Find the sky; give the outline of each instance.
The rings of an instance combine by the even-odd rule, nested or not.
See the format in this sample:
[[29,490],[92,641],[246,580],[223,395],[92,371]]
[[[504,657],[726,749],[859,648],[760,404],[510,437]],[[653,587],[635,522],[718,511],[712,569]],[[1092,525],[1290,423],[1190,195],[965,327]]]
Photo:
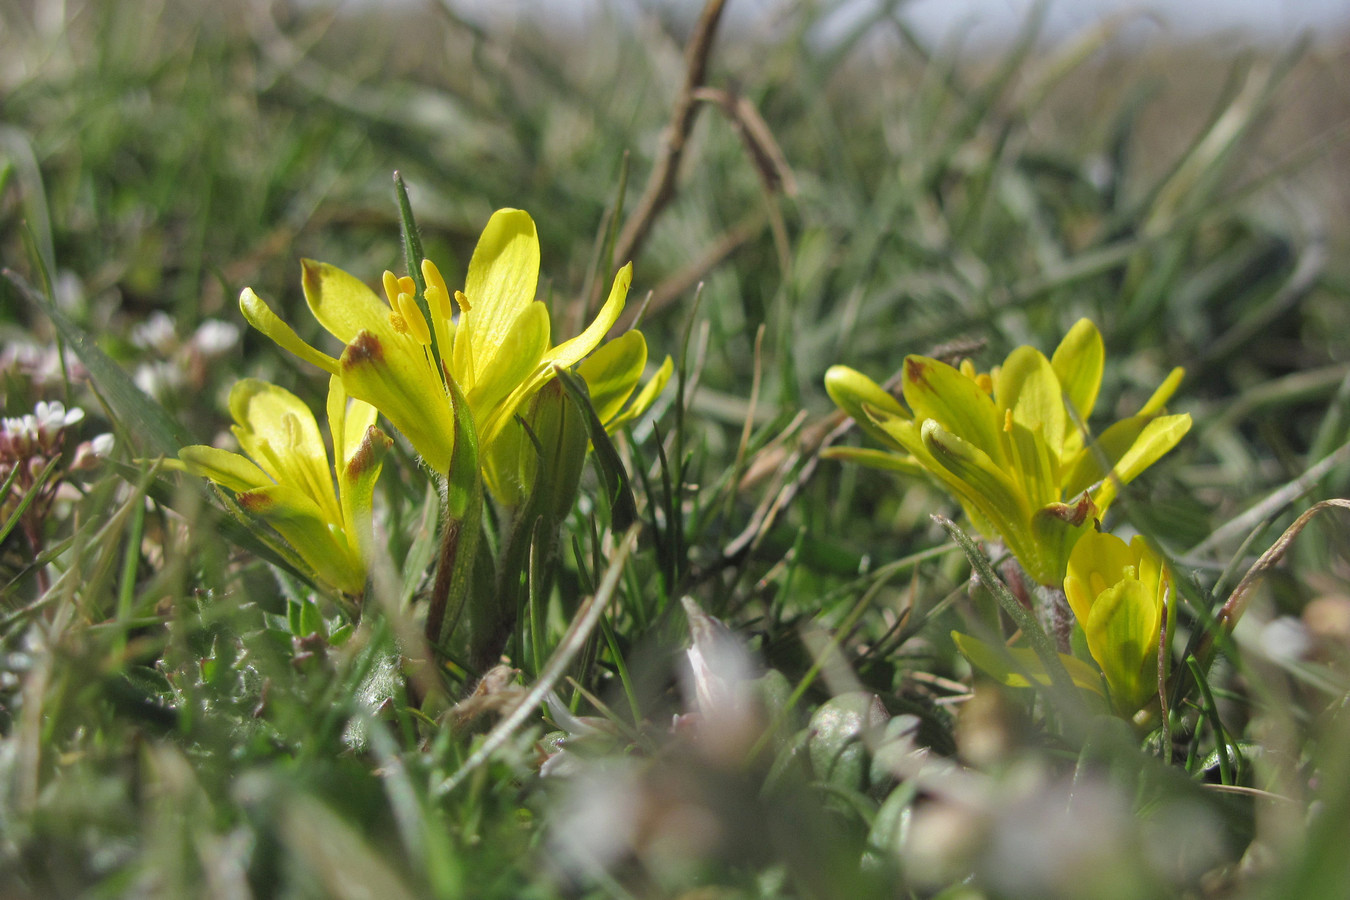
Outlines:
[[[1157,28],[1181,36],[1237,32],[1278,41],[1292,39],[1305,30],[1321,31],[1350,28],[1350,2],[1343,0],[1147,0],[1060,0],[1049,4],[1047,27],[1051,33],[1075,32],[1110,15],[1145,9],[1158,19]],[[1005,30],[1024,20],[1034,5],[1034,0],[916,0],[909,5],[908,16],[929,37],[939,37],[952,28],[969,22],[986,31]]]
[[[1134,29],[1143,38],[1153,33],[1183,37],[1231,33],[1274,42],[1287,42],[1306,30],[1319,35],[1350,29],[1350,0],[1050,0],[1045,32],[1050,36],[1069,35],[1112,15],[1134,11],[1151,15]],[[959,28],[973,41],[997,40],[1000,35],[1009,34],[1028,16],[1038,0],[910,0],[905,13],[920,34],[936,42]],[[658,5],[684,7],[692,11],[701,6],[700,0],[447,0],[457,8],[482,14],[547,15],[571,18],[598,7],[643,9]],[[727,16],[753,18],[781,4],[784,0],[728,0]],[[841,21],[859,14],[882,0],[840,0],[845,9],[838,17]]]

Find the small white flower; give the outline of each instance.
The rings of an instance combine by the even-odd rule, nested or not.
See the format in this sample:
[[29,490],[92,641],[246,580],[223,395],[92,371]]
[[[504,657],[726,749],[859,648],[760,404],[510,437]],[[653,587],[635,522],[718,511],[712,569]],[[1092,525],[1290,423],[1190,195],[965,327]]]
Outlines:
[[153,349],[165,354],[172,352],[178,341],[173,319],[162,311],[156,311],[145,321],[132,326],[129,337],[132,343],[140,349]]
[[181,368],[173,363],[162,361],[155,361],[139,365],[133,375],[133,382],[148,396],[161,400],[181,387],[185,382],[185,377]]
[[191,340],[192,345],[204,356],[216,356],[231,350],[239,341],[241,330],[236,324],[215,319],[207,319],[199,325]]
[[84,417],[84,411],[78,407],[73,407],[67,411],[61,401],[39,401],[35,408],[35,415],[38,429],[46,429],[50,432],[58,431],[80,422]]

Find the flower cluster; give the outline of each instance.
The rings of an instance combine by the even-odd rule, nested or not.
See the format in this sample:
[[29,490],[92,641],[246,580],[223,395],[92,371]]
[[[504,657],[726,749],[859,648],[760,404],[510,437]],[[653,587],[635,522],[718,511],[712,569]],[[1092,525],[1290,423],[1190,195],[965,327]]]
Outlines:
[[1075,542],[1110,506],[1121,489],[1178,443],[1190,428],[1190,415],[1164,415],[1162,409],[1181,381],[1182,369],[1175,369],[1136,415],[1117,422],[1093,438],[1086,429],[1101,383],[1104,361],[1103,341],[1095,324],[1083,318],[1069,332],[1050,359],[1031,346],[1018,347],[991,373],[978,373],[967,360],[959,368],[917,354],[905,358],[902,379],[904,405],[866,376],[844,366],[834,366],[826,373],[825,386],[836,403],[889,448],[889,452],[838,449],[831,455],[894,470],[928,474],[956,498],[977,529],[990,539],[1001,538],[1032,579],[1043,585],[1059,585]]
[[240,336],[240,326],[215,319],[206,319],[185,341],[179,336],[173,319],[160,310],[131,330],[130,341],[140,349],[154,354],[159,358],[141,363],[135,371],[134,382],[147,394],[161,400],[188,390],[199,390],[205,385],[210,365],[237,347]]
[[451,406],[452,383],[465,398],[475,428],[483,474],[489,490],[506,505],[517,505],[529,486],[520,482],[521,454],[528,446],[514,418],[557,368],[570,368],[595,352],[578,370],[590,386],[594,405],[609,428],[640,414],[654,400],[671,372],[670,360],[625,413],[623,407],[635,389],[646,364],[647,346],[641,333],[633,330],[601,347],[602,341],[623,310],[631,278],[631,263],[617,273],[608,297],[594,321],[580,335],[552,346],[548,308],[536,298],[540,252],[534,221],[523,211],[503,208],[491,217],[470,260],[464,291],[451,291],[433,261],[421,261],[426,315],[418,302],[414,278],[383,274],[383,300],[357,278],[331,265],[305,260],[301,282],[306,302],[318,322],[344,345],[338,357],[331,356],[306,343],[249,288],[239,299],[245,319],[283,348],[340,379],[349,394],[373,404],[405,436],[433,472],[447,473],[455,441],[455,418]]
[[[542,446],[522,421],[545,431],[536,399],[558,370],[577,366],[599,420],[610,430],[640,414],[653,403],[673,369],[669,358],[640,393],[636,388],[647,363],[647,344],[636,330],[603,344],[623,309],[631,277],[631,265],[621,268],[597,317],[581,334],[554,346],[547,307],[536,299],[540,252],[534,221],[523,210],[503,209],[492,215],[472,256],[463,290],[451,290],[431,259],[420,260],[421,281],[385,271],[381,283],[383,298],[355,276],[328,264],[307,260],[302,262],[302,288],[307,305],[320,325],[343,344],[335,357],[306,342],[249,287],[242,292],[239,307],[248,322],[283,348],[330,375],[328,414],[336,469],[332,469],[314,417],[300,400],[279,387],[251,379],[238,383],[230,395],[235,437],[248,457],[205,446],[184,447],[176,464],[234,491],[241,508],[269,523],[319,577],[345,593],[358,594],[364,589],[369,558],[373,487],[391,439],[373,423],[381,414],[407,439],[427,467],[444,479],[477,478],[508,509],[520,505],[537,481]],[[476,448],[468,475],[460,471],[455,451],[458,440]],[[143,337],[154,345],[157,334],[147,329]]]
[[32,414],[0,420],[0,484],[10,484],[0,500],[0,522],[8,521],[18,508],[26,503],[19,524],[35,554],[40,554],[43,547],[44,524],[66,471],[88,468],[111,452],[114,437],[106,433],[78,444],[65,460],[71,429],[85,419],[84,411],[77,407],[67,408],[59,401],[38,401]]
[[[1079,686],[1102,694],[1101,678],[1117,711],[1129,716],[1156,694],[1159,645],[1169,579],[1160,557],[1139,537],[1131,544],[1097,530],[1101,518],[1126,485],[1175,446],[1191,427],[1189,414],[1166,415],[1163,408],[1181,382],[1182,369],[1175,369],[1135,415],[1119,421],[1094,436],[1087,427],[1101,385],[1105,355],[1100,331],[1085,318],[1074,325],[1050,358],[1031,346],[1019,346],[993,371],[981,374],[968,359],[956,367],[915,354],[904,359],[900,400],[860,373],[841,365],[830,368],[824,382],[832,399],[888,450],[836,448],[829,455],[873,466],[931,478],[953,495],[978,531],[990,540],[1001,540],[1034,582],[1064,591],[1097,669],[1078,657],[1060,654],[1068,674]],[[1011,686],[1049,681],[1039,657],[1028,648],[992,648],[975,638],[956,633],[957,646],[975,665]]]

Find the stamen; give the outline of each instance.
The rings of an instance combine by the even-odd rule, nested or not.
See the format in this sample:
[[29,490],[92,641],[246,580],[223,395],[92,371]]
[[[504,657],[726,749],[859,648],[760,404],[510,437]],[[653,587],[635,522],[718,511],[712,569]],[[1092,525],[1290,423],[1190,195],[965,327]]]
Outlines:
[[[405,326],[415,339],[424,346],[431,346],[431,334],[425,319],[416,303],[413,292],[402,292],[397,295],[397,307],[405,322]],[[410,277],[407,281],[411,282]]]
[[399,280],[391,271],[385,270],[382,277],[382,283],[386,298],[391,308],[398,310],[396,299],[401,290]]
[[434,288],[447,298],[449,297],[449,292],[446,284],[439,270],[431,260],[424,258],[421,263],[421,268],[424,278],[428,285],[428,294]]
[[453,314],[448,294],[441,289],[429,283],[425,293],[428,303],[429,309],[433,317],[449,321]]
[[457,290],[454,294],[455,300],[459,306],[462,313],[467,313],[471,311],[471,307],[468,297],[462,292]]

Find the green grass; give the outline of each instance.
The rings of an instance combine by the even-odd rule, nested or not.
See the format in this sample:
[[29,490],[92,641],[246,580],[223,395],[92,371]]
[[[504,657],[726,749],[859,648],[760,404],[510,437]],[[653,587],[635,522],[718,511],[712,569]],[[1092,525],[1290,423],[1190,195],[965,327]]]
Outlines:
[[[652,293],[641,325],[656,362],[669,353],[679,371],[653,416],[616,437],[614,458],[593,457],[555,543],[536,535],[507,652],[519,678],[458,707],[479,673],[435,659],[419,636],[437,548],[437,494],[404,445],[391,452],[377,492],[378,559],[358,617],[211,489],[153,464],[185,443],[214,443],[228,423],[225,395],[239,377],[267,377],[320,406],[326,381],[245,327],[234,300],[249,285],[318,344],[297,289],[300,258],[327,260],[373,283],[383,268],[405,271],[392,173],[405,177],[424,248],[456,285],[492,209],[520,206],[538,221],[555,341],[578,332],[615,267],[609,251],[640,203],[684,79],[689,22],[600,20],[576,34],[473,25],[438,7],[386,15],[301,9],[272,22],[244,3],[212,13],[172,0],[146,5],[72,4],[55,24],[17,2],[0,5],[0,313],[5,417],[52,399],[83,408],[34,539],[17,525],[18,478],[0,498],[0,895],[7,897],[1324,897],[1344,894],[1350,634],[1343,510],[1319,512],[1257,585],[1242,578],[1305,509],[1350,491],[1344,196],[1346,111],[1324,99],[1331,50],[1125,54],[1104,37],[1047,45],[1029,26],[993,55],[921,46],[884,14],[834,46],[816,37],[829,4],[801,4],[771,27],[717,37],[698,109],[671,196],[637,250],[631,308]],[[1141,730],[1111,717],[1068,719],[1052,696],[1005,690],[972,674],[948,635],[993,608],[935,514],[960,512],[935,486],[818,457],[826,443],[867,444],[854,428],[840,435],[821,378],[837,362],[885,381],[909,352],[972,357],[983,370],[1024,342],[1049,352],[1078,317],[1091,316],[1107,340],[1102,422],[1133,412],[1175,364],[1188,374],[1171,406],[1196,420],[1184,443],[1129,488],[1105,525],[1149,534],[1172,558],[1180,596],[1176,668],[1200,677],[1177,682],[1170,723]],[[699,721],[682,675],[691,628],[683,597],[727,625],[695,628],[702,649],[728,642],[750,649],[740,716]],[[114,433],[113,457],[86,468],[69,467],[76,442]],[[192,336],[210,319],[241,327],[240,343],[218,353]],[[640,525],[631,548],[610,478],[624,472]],[[1234,591],[1255,588],[1231,638],[1213,624]],[[25,344],[69,351],[40,370],[9,358]],[[509,521],[488,505],[486,550],[509,540]],[[173,335],[147,339],[152,314],[165,313]]]

